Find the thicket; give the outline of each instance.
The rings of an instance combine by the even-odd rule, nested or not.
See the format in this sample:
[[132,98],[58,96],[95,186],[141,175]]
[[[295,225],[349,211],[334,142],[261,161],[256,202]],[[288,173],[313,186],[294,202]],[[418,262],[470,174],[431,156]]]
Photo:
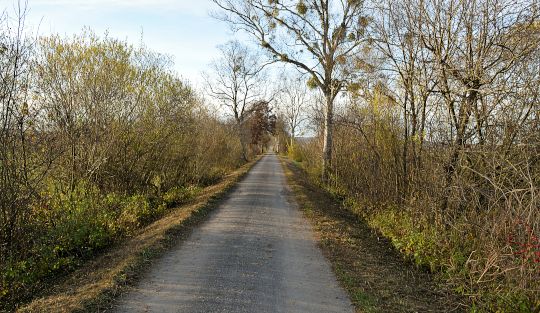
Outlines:
[[[347,89],[337,101],[330,178],[325,186],[374,227],[390,238],[398,249],[422,266],[441,275],[455,290],[469,298],[472,311],[537,312],[540,308],[540,163],[540,23],[538,7],[532,2],[494,1],[389,1],[377,2],[368,19],[371,41],[365,47],[363,54],[353,61],[360,78],[350,82]],[[314,117],[319,134],[309,142],[297,142],[294,157],[319,180],[321,171],[320,152],[323,148],[324,120]]]
[[167,57],[107,36],[100,37],[88,30],[69,38],[54,36],[35,39],[24,34],[24,8],[15,16],[2,13],[0,20],[0,309],[11,310],[18,303],[33,294],[54,274],[69,271],[86,258],[165,213],[170,207],[189,200],[205,186],[214,183],[229,171],[242,163],[242,150],[234,123],[225,122],[210,114],[194,90],[174,73],[171,62]]

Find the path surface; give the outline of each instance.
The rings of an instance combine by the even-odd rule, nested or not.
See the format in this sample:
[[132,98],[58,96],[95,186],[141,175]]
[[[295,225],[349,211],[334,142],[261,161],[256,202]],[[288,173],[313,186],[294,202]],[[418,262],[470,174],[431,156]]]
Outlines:
[[133,289],[122,297],[115,308],[116,312],[307,312],[312,313],[353,312],[353,308],[345,292],[339,286],[328,262],[316,246],[313,233],[308,223],[288,200],[285,179],[280,163],[275,155],[265,155],[252,169],[207,221],[192,233],[188,239],[174,248],[158,261]]

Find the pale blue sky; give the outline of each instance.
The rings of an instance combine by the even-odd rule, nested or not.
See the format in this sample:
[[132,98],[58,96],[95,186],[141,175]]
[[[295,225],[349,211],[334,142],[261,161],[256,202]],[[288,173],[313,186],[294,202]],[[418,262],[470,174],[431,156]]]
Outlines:
[[[182,77],[197,85],[201,83],[200,73],[205,69],[210,61],[218,55],[216,45],[224,43],[233,36],[226,25],[210,17],[208,12],[214,8],[211,0],[57,0],[28,0],[28,5],[30,12],[26,23],[35,30],[39,24],[39,34],[58,33],[62,35],[69,35],[80,32],[83,27],[88,26],[98,34],[103,34],[108,30],[110,36],[126,40],[137,45],[140,41],[142,31],[143,41],[151,50],[172,55],[175,62],[175,68]],[[1,8],[7,8],[11,10],[16,0],[0,0]]]

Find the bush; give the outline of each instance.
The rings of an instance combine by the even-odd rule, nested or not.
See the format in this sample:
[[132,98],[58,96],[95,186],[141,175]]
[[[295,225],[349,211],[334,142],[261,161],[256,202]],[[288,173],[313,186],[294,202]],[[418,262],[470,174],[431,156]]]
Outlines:
[[304,159],[301,149],[301,148],[295,145],[289,145],[288,149],[287,150],[288,157],[292,160],[296,162],[302,162]]
[[189,201],[195,197],[201,192],[201,187],[191,185],[186,187],[174,187],[165,193],[163,197],[164,202],[168,207],[185,203]]
[[0,300],[19,299],[25,296],[30,296],[34,287],[51,275],[68,271],[74,268],[82,261],[119,239],[128,235],[166,213],[170,207],[188,202],[198,195],[202,189],[198,186],[174,187],[163,193],[162,197],[152,199],[143,194],[125,195],[118,193],[105,194],[89,182],[80,182],[73,190],[63,191],[57,183],[51,182],[46,190],[41,193],[40,202],[33,206],[33,218],[29,230],[35,235],[31,247],[16,259],[9,260],[0,267]]

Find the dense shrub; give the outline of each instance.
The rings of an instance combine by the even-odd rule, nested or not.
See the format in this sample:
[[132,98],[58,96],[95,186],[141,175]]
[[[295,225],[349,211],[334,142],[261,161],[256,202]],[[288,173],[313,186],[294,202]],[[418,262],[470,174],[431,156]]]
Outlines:
[[[0,268],[0,310],[9,308],[35,293],[36,289],[49,278],[72,269],[87,258],[163,215],[172,207],[190,201],[206,186],[217,182],[230,171],[243,163],[242,150],[234,126],[210,114],[201,99],[188,84],[177,77],[168,58],[141,47],[135,47],[119,40],[98,36],[88,30],[71,38],[55,36],[40,38],[36,45],[10,32],[10,26],[3,23],[0,32],[0,45],[7,50],[0,53],[3,80],[0,91],[11,97],[0,96],[1,123],[4,127],[0,137],[2,148],[0,152]],[[22,54],[21,44],[27,44],[28,53]],[[10,81],[15,82],[16,89],[5,84]]]
[[[469,147],[464,153],[464,160],[450,187],[445,186],[445,163],[451,153],[449,147],[443,144],[425,143],[418,161],[411,156],[406,161],[410,167],[406,177],[403,171],[403,144],[397,107],[388,106],[382,110],[352,109],[335,130],[334,155],[330,182],[324,186],[353,211],[367,220],[369,224],[391,240],[396,248],[420,266],[440,274],[457,292],[470,297],[473,311],[531,312],[539,306],[540,272],[538,190],[540,174],[534,160],[537,155],[537,144],[517,145],[505,156],[497,145]],[[320,179],[320,164],[321,138],[317,138],[299,145],[303,158],[302,165],[316,180]],[[362,118],[361,129],[349,122]],[[442,207],[448,197],[448,204]]]

